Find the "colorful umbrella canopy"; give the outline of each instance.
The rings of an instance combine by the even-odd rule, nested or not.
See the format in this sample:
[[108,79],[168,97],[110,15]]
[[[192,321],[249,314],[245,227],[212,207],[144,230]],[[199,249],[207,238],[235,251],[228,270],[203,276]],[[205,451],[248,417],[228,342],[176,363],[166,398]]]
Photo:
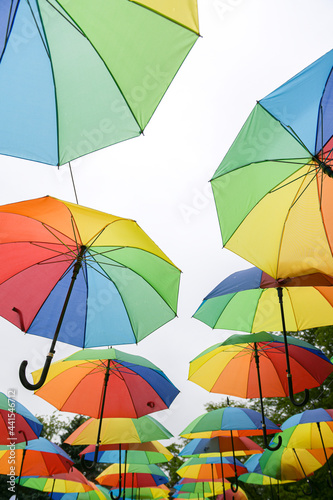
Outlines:
[[247,260],[275,278],[284,278],[318,272],[333,276],[333,258],[332,254],[333,222],[331,206],[332,192],[332,84],[333,49],[331,50],[263,99],[259,100],[211,180],[224,246]]
[[246,500],[249,498],[248,497],[245,492],[242,488],[238,488],[238,490],[235,494],[231,489],[228,489],[222,496],[221,494],[216,496],[216,500]]
[[318,273],[304,276],[276,280],[257,268],[252,268],[234,273],[224,280],[208,294],[194,315],[194,317],[215,328],[247,331],[253,333],[263,331],[283,331],[287,369],[288,392],[292,403],[296,406],[302,406],[308,401],[309,393],[307,387],[304,400],[300,402],[294,400],[294,389],[292,379],[292,372],[290,364],[287,331],[298,330],[332,324],[333,320],[333,278]]
[[237,436],[233,437],[229,436],[219,436],[208,439],[195,438],[188,442],[180,452],[178,456],[186,457],[195,456],[200,458],[208,455],[211,456],[219,456],[221,452],[223,456],[242,456],[255,454],[263,452],[263,449],[256,443],[248,437],[241,437]]
[[[189,380],[203,387],[210,392],[226,394],[246,398],[260,397],[262,421],[264,423],[264,414],[263,397],[283,397],[290,394],[290,385],[288,379],[285,375],[286,370],[285,357],[285,342],[284,337],[265,332],[255,334],[233,335],[221,343],[210,347],[190,362]],[[289,366],[294,374],[294,390],[298,392],[308,387],[318,387],[328,376],[333,370],[333,365],[327,357],[318,349],[304,341],[287,337]],[[263,425],[263,435],[266,448],[274,449],[268,444],[265,425]],[[277,438],[280,446],[282,438]],[[233,373],[237,373],[237,377],[233,377]]]
[[[168,408],[174,399],[178,395],[179,391],[159,368],[148,360],[140,356],[125,353],[113,348],[108,349],[86,349],[79,351],[64,359],[55,363],[51,366],[45,384],[34,393],[54,406],[59,410],[77,413],[97,418],[108,417],[106,418],[116,417],[137,418],[147,414]],[[33,373],[33,378],[38,381],[41,374],[41,369]]]
[[[126,498],[137,499],[156,499],[169,498],[170,489],[163,484],[155,487],[131,488],[126,488],[122,490]],[[112,489],[111,492],[118,492],[118,489]]]
[[[162,463],[170,461],[173,457],[173,455],[167,448],[157,441],[149,441],[151,442],[139,443],[122,443],[120,455],[121,461],[120,463],[132,463],[143,463],[147,464],[152,463]],[[119,444],[109,444],[100,446],[97,458],[97,462],[106,463],[116,463],[119,459]],[[84,456],[84,459],[89,461],[94,461],[95,451],[95,445],[89,445],[80,453],[80,457]]]
[[43,426],[41,422],[28,410],[20,403],[16,399],[16,389],[8,389],[7,394],[0,392],[0,445],[15,445],[19,443],[38,438],[42,430]]
[[[173,455],[168,452],[164,453],[151,452],[141,451],[138,450],[134,451],[121,450],[120,459],[120,463],[127,463],[146,464],[144,465],[152,464],[156,464],[163,463],[167,462],[173,458]],[[97,462],[104,463],[115,463],[119,461],[119,452],[115,450],[107,450],[99,453],[97,458]],[[82,453],[84,456],[85,460],[94,460],[94,453],[90,453],[86,454]]]
[[28,476],[21,478],[20,485],[45,492],[72,493],[86,492],[94,489],[94,484],[87,480],[85,476],[75,468],[73,467],[65,474],[57,474],[47,477],[32,477]]
[[[221,482],[214,482],[205,480],[203,481],[195,481],[191,479],[184,477],[172,486],[178,491],[172,495],[174,496],[188,492],[189,493],[199,494],[201,497],[205,497],[214,495],[223,492],[223,488]],[[225,479],[225,491],[230,487],[230,483]]]
[[89,491],[85,492],[77,493],[59,493],[53,492],[51,496],[52,500],[111,500],[111,497],[107,489],[99,485],[95,485],[94,483],[91,483],[93,489]]
[[262,454],[257,454],[259,455],[254,455],[247,459],[244,464],[249,472],[244,474],[240,475],[238,479],[243,482],[253,484],[264,485],[268,485],[273,486],[271,485],[293,482],[293,480],[286,480],[282,481],[280,480],[263,474],[262,471],[259,459],[261,458]]
[[[325,464],[326,458],[323,450],[318,449],[314,450],[309,450],[301,448],[289,448],[282,446],[278,450],[273,452],[269,450],[265,450],[259,460],[263,474],[273,477],[282,481],[287,480],[295,480],[306,479],[309,485],[308,476]],[[329,449],[328,453],[330,457],[333,452],[333,450]]]
[[[232,457],[222,457],[222,461],[219,457],[207,457],[203,458],[193,457],[184,462],[177,471],[177,473],[180,477],[184,477],[199,480],[216,480],[222,477],[223,481],[225,477],[234,477],[235,473],[234,462]],[[246,467],[236,458],[236,469],[237,475],[247,472]]]
[[126,464],[112,464],[96,477],[96,481],[102,485],[105,485],[111,487],[119,487],[119,475],[123,475],[123,481],[125,488],[136,488],[157,486],[168,482],[169,480],[162,470],[155,464]]
[[282,324],[280,304],[278,293],[280,287],[283,291],[283,307],[285,322],[288,331],[301,331],[308,328],[330,325],[333,323],[333,277],[318,273],[290,278],[276,280],[256,267],[235,272],[218,284],[205,298],[193,316],[214,329],[234,330],[255,333],[262,331],[274,332],[282,330]]
[[[285,376],[286,367],[284,354],[285,354],[284,336],[264,332],[254,334],[232,335],[223,342],[210,347],[200,354],[190,362],[189,379],[211,392],[227,394],[244,398],[260,397],[262,392],[262,397],[283,397],[288,395],[288,382]],[[287,337],[290,363],[294,377],[294,388],[297,393],[307,387],[318,387],[333,371],[333,365],[321,350],[302,340]],[[233,377],[232,373],[237,373],[237,377]]]
[[74,463],[70,456],[57,445],[41,437],[37,439],[11,446],[0,446],[0,474],[7,475],[11,475],[13,470],[12,465],[13,455],[15,460],[15,475],[20,476],[47,476],[49,475],[68,472]]
[[[180,434],[180,436],[188,439],[197,438],[212,438],[218,436],[230,436],[232,431],[232,436],[249,436],[262,435],[262,415],[254,410],[248,408],[226,407],[221,408],[202,414],[192,421]],[[266,430],[267,434],[274,434],[281,431],[279,427],[265,416]]]
[[[149,415],[137,419],[125,418],[106,418],[102,419],[100,441],[101,445],[108,444],[137,443],[163,439],[170,439],[172,435],[162,424]],[[64,442],[71,445],[87,445],[95,442],[100,420],[92,418],[86,421],[73,432]]]
[[325,456],[329,476],[328,481],[330,486],[333,488],[333,478],[332,473],[328,459],[327,448],[333,448],[333,409],[328,409],[318,408],[320,409],[306,410],[302,413],[294,415],[286,420],[281,427],[282,431],[281,435],[282,443],[285,447],[292,448],[321,449]]
[[26,388],[33,390],[43,385],[52,358],[57,340],[81,347],[91,347],[138,342],[176,316],[180,272],[157,246],[133,220],[125,219],[49,197],[45,197],[2,206],[0,208],[1,229],[0,234],[2,270],[0,274],[0,315],[26,332],[53,339],[42,378],[38,384],[32,385],[25,379],[26,362],[21,365],[20,378]]
[[[141,134],[180,67],[199,36],[197,0],[172,0],[168,2],[147,0],[137,1],[103,0],[98,3],[84,0],[29,0],[3,1],[0,32],[6,34],[0,45],[0,94],[7,96],[0,103],[0,134],[2,138],[0,153],[54,165],[60,165],[86,154]],[[28,25],[29,35],[24,37]]]

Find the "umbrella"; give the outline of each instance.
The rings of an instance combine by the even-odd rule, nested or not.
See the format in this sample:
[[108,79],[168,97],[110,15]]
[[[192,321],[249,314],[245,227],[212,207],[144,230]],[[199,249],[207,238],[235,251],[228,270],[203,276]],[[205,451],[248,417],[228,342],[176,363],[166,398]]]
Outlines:
[[[210,438],[218,436],[255,436],[262,435],[262,415],[254,410],[248,408],[227,407],[221,408],[202,414],[192,421],[180,434],[180,436],[187,439],[198,438]],[[264,420],[267,434],[274,434],[281,431],[279,427],[266,417]]]
[[[32,440],[28,442],[10,446],[0,446],[0,474],[7,475],[12,475],[13,470],[18,477],[18,485],[22,476],[46,476],[59,473],[67,473],[74,463],[72,459],[57,445],[44,438],[40,438]],[[14,459],[15,466],[14,469],[12,465]]]
[[[134,488],[127,488],[123,489],[123,491],[125,498],[131,498],[132,500],[137,499],[158,499],[169,498],[170,489],[163,484],[155,487],[154,486],[150,487]],[[117,492],[117,489],[112,489],[111,492]]]
[[238,479],[245,483],[260,485],[265,486],[269,485],[270,487],[272,498],[274,498],[273,493],[273,485],[278,485],[292,482],[296,482],[293,480],[280,480],[263,474],[261,468],[259,459],[261,458],[262,454],[254,455],[247,459],[244,464],[249,472],[240,475]]
[[333,323],[333,278],[319,273],[304,276],[276,280],[259,269],[254,267],[231,274],[211,291],[194,314],[195,318],[207,324],[213,328],[243,331],[254,333],[262,331],[283,331],[287,368],[287,376],[290,399],[295,406],[303,406],[309,398],[308,389],[302,402],[295,402],[289,358],[286,324],[289,331],[298,331],[307,328],[329,325]]
[[264,98],[259,100],[213,176],[211,182],[224,246],[275,278],[285,278],[318,272],[333,276],[333,260],[331,246],[333,235],[333,220],[331,216],[332,182],[332,78],[333,49]]
[[99,485],[95,485],[94,483],[91,483],[93,489],[86,492],[76,493],[59,493],[53,492],[51,498],[54,500],[112,500],[107,489]]
[[215,480],[222,478],[223,493],[225,493],[224,480],[225,478],[237,476],[248,471],[239,460],[234,457],[223,457],[220,454],[220,457],[207,457],[203,458],[193,457],[185,461],[177,471],[177,473],[180,477],[184,477],[198,480],[196,481],[210,480],[215,483]]
[[[177,389],[160,369],[148,360],[140,356],[125,353],[113,348],[107,349],[83,349],[52,365],[45,383],[34,393],[54,406],[59,410],[77,413],[97,418],[114,417],[137,418],[147,414],[168,408],[179,392]],[[34,379],[39,380],[41,369],[33,373]]]
[[[300,448],[289,448],[282,445],[277,451],[265,450],[259,460],[263,474],[273,477],[282,481],[289,480],[297,480],[306,479],[309,488],[311,491],[311,484],[308,476],[324,465],[326,460],[325,454],[322,449],[311,450]],[[327,450],[329,456],[333,453],[332,449]]]
[[194,438],[189,441],[180,452],[179,456],[184,457],[197,456],[195,457],[214,456],[219,456],[221,452],[225,456],[242,456],[260,453],[264,450],[256,443],[248,437],[217,436],[213,438],[207,439]]
[[45,492],[51,493],[51,499],[53,492],[66,493],[78,493],[90,491],[94,489],[94,484],[87,480],[83,474],[74,467],[72,467],[69,472],[62,474],[56,474],[44,477],[40,476],[36,477],[32,476],[28,476],[21,478],[20,485]]
[[43,385],[54,353],[57,340],[81,347],[96,347],[106,345],[136,343],[176,316],[180,272],[157,246],[133,220],[124,219],[101,212],[50,197],[46,197],[0,206],[1,231],[0,236],[2,259],[0,278],[0,315],[26,332],[53,339],[39,383],[32,384],[25,378],[26,360],[20,366],[20,380],[28,390],[35,390]]
[[[141,443],[155,440],[172,438],[172,434],[159,422],[149,415],[137,419],[125,418],[105,418],[102,420],[100,440],[101,444]],[[99,419],[90,418],[78,427],[64,442],[71,445],[85,445],[94,443],[99,425]]]
[[286,420],[281,426],[282,433],[281,434],[282,444],[289,448],[321,449],[324,454],[328,471],[328,484],[333,489],[333,481],[332,472],[328,461],[327,448],[333,448],[333,410],[329,409],[317,408],[319,409],[306,410],[302,413],[294,415]]
[[0,391],[0,445],[16,445],[19,443],[38,438],[42,430],[43,426],[41,422],[20,403],[16,399],[17,391],[14,389],[8,389],[6,395]]
[[231,490],[232,489],[227,490],[223,496],[222,495],[218,495],[216,496],[216,500],[246,500],[249,498],[248,497],[245,492],[242,488],[238,488],[237,492],[236,493]]
[[[210,392],[226,394],[244,398],[260,397],[262,419],[264,423],[264,414],[263,397],[285,397],[288,393],[288,384],[285,374],[286,365],[281,360],[282,355],[284,361],[285,348],[284,337],[265,332],[261,332],[256,334],[232,335],[223,342],[215,345],[207,349],[190,362],[189,380],[203,387]],[[294,377],[294,388],[297,392],[302,390],[306,387],[318,387],[333,370],[333,365],[320,350],[301,340],[287,337],[289,349],[290,363],[293,369]],[[263,432],[265,447],[272,449],[268,444],[265,426],[263,424]],[[237,372],[237,377],[232,376]],[[281,445],[281,437],[278,441]]]
[[[58,410],[74,412],[99,418],[100,424],[97,434],[94,465],[97,461],[98,449],[102,419],[116,417],[137,418],[150,413],[168,408],[179,392],[161,370],[146,359],[139,356],[124,353],[112,348],[103,350],[97,349],[87,349],[79,351],[52,366],[45,383],[35,394],[36,394],[55,406]],[[39,380],[41,376],[41,370],[33,373],[33,378]]]
[[[2,138],[0,153],[54,165],[60,165],[86,154],[141,134],[180,67],[199,36],[197,0],[174,0],[156,3],[151,0],[133,1],[103,0],[96,2],[77,0],[16,0],[4,3],[1,13],[0,32],[7,34],[0,42],[0,93],[7,96],[0,103],[0,134]],[[25,36],[28,27],[29,35]]]
[[[137,443],[121,443],[121,463],[125,463],[125,459],[129,463],[143,463],[147,464],[152,463],[162,463],[170,461],[173,457],[173,455],[167,448],[157,441],[149,441],[151,442]],[[119,445],[115,444],[107,444],[99,447],[99,450],[97,458],[97,462],[104,463],[114,463],[118,461],[119,457]],[[86,460],[94,461],[95,451],[95,445],[89,445],[79,454]]]
[[[172,486],[177,490],[176,494],[191,493],[198,494],[203,497],[215,495],[223,492],[223,487],[221,482],[214,482],[206,480],[200,481],[184,477]],[[225,479],[225,491],[230,487],[230,483]],[[175,493],[172,495],[175,496]]]
[[155,464],[112,464],[96,477],[96,481],[103,485],[111,487],[120,487],[119,479],[119,475],[123,474],[124,479],[123,480],[124,488],[136,488],[158,486],[167,483],[169,480],[162,470]]

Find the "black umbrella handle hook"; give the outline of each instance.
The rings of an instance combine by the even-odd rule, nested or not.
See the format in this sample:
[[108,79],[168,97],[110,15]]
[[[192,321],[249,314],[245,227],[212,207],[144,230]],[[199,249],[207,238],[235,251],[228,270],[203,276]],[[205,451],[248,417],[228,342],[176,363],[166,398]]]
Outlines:
[[239,487],[238,478],[236,475],[234,481],[231,482],[230,487],[233,493],[236,493],[237,492]]
[[289,398],[292,404],[297,407],[303,407],[309,400],[310,394],[308,389],[304,389],[304,397],[302,401],[297,401],[294,399],[293,386],[292,381],[292,377],[291,373],[288,373],[287,375],[289,394]]
[[95,448],[94,457],[93,461],[88,465],[87,460],[86,462],[85,457],[83,454],[81,457],[81,464],[84,469],[88,471],[89,470],[93,469],[97,463],[98,459],[99,448],[99,444],[97,444]]
[[22,361],[19,370],[19,377],[22,384],[25,388],[31,391],[34,391],[40,388],[44,384],[47,377],[51,362],[54,355],[54,351],[50,351],[46,358],[45,362],[40,379],[36,384],[32,384],[27,380],[26,375],[26,369],[28,364],[27,360]]
[[269,445],[268,442],[266,430],[266,426],[264,424],[263,427],[263,431],[264,447],[271,451],[275,451],[279,449],[281,446],[282,442],[282,438],[279,434],[278,437],[278,442],[276,445],[276,446]]
[[304,495],[309,496],[311,496],[313,492],[312,484],[311,483],[309,479],[307,477],[307,484],[308,488],[306,491],[301,485],[301,489]]

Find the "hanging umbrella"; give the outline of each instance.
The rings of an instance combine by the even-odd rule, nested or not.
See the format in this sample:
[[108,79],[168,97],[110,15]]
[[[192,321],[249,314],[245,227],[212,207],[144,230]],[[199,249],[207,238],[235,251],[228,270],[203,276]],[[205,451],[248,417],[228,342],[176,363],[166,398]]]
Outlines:
[[254,333],[262,331],[282,331],[284,336],[289,396],[294,406],[302,406],[308,401],[309,393],[307,389],[304,400],[300,402],[295,401],[289,357],[289,350],[287,338],[287,326],[289,331],[297,331],[309,328],[333,324],[333,277],[323,275],[319,273],[304,276],[276,280],[257,268],[251,268],[231,274],[209,293],[195,313],[194,317],[216,329],[236,330]]
[[[113,348],[107,349],[83,349],[52,365],[45,383],[34,393],[54,406],[59,410],[77,413],[97,418],[114,417],[137,418],[147,414],[165,409],[169,407],[179,391],[159,368],[148,360],[140,356],[125,353]],[[34,380],[39,380],[41,370],[32,373]]]
[[[203,387],[210,392],[226,394],[244,398],[260,398],[262,420],[264,423],[264,414],[263,397],[283,397],[288,395],[288,384],[285,374],[286,366],[284,362],[285,346],[283,337],[265,332],[261,332],[256,334],[232,335],[223,342],[215,345],[207,349],[190,362],[189,380]],[[294,389],[297,393],[307,387],[318,387],[333,370],[333,365],[320,350],[301,340],[288,337],[289,361],[294,374]],[[266,448],[273,449],[268,443],[265,426],[263,424],[263,435]],[[278,441],[281,445],[281,437]],[[237,373],[237,377],[232,376]]]
[[96,477],[97,482],[102,485],[112,487],[119,487],[119,474],[123,475],[124,488],[136,488],[158,486],[167,483],[169,480],[162,470],[155,464],[112,464]]
[[[302,448],[289,448],[282,445],[278,450],[273,452],[269,450],[265,450],[263,454],[259,459],[260,464],[263,474],[273,477],[282,481],[289,480],[297,480],[306,479],[309,491],[312,492],[311,484],[308,476],[312,474],[324,465],[326,460],[325,453],[321,449],[309,450]],[[329,457],[333,452],[332,448],[328,452]]]
[[197,480],[198,481],[209,480],[215,483],[220,478],[222,478],[223,495],[225,492],[224,482],[225,478],[232,478],[236,477],[240,474],[247,472],[246,468],[239,460],[234,457],[223,457],[220,454],[220,457],[208,457],[202,458],[192,457],[185,461],[177,471],[177,473],[180,477],[184,477]]
[[12,467],[11,467],[13,455],[15,456],[15,473],[19,477],[18,482],[20,482],[20,476],[45,476],[60,473],[64,473],[68,472],[74,463],[67,453],[63,451],[60,447],[44,438],[40,438],[32,440],[26,443],[21,443],[11,446],[0,445],[0,474],[6,475],[11,473]]
[[138,342],[176,316],[180,272],[134,221],[117,217],[50,197],[37,199],[1,206],[0,211],[1,228],[0,235],[2,262],[0,277],[0,315],[26,332],[53,339],[40,380],[35,385],[27,381],[25,373],[27,361],[23,362],[20,369],[20,380],[27,389],[35,390],[43,385],[54,353],[57,340],[81,347],[91,347]]
[[242,488],[238,488],[238,491],[235,493],[230,489],[226,491],[224,496],[220,495],[218,495],[216,496],[216,500],[248,500],[248,497],[245,492]]
[[197,456],[195,457],[214,456],[219,456],[221,452],[225,456],[242,456],[255,454],[263,452],[263,449],[256,443],[248,437],[217,436],[213,438],[207,439],[194,438],[189,441],[179,453],[179,456],[184,457]]
[[224,479],[224,486],[221,481],[217,482],[210,480],[204,480],[200,481],[192,478],[183,477],[176,483],[175,483],[173,487],[177,492],[172,495],[179,497],[185,493],[200,495],[201,498],[208,497],[212,497],[227,491],[231,487],[231,483],[226,479]]
[[36,477],[32,476],[28,476],[21,478],[21,485],[30,488],[45,492],[51,493],[51,499],[53,492],[66,493],[78,493],[92,491],[94,488],[94,484],[87,480],[83,474],[75,468],[73,466],[68,473],[62,474],[55,474],[51,476],[45,477],[40,476]]
[[[172,434],[159,422],[149,415],[137,419],[125,418],[105,418],[102,420],[100,440],[101,445],[109,444],[140,443],[162,439],[168,439],[172,438]],[[78,427],[64,442],[71,445],[85,445],[94,443],[96,438],[99,423],[99,419],[90,418]]]
[[[52,404],[59,410],[73,412],[91,416],[99,419],[101,425],[102,419],[116,417],[137,418],[150,413],[168,408],[179,392],[161,370],[146,359],[139,356],[124,353],[115,349],[87,349],[79,351],[65,359],[54,364],[51,368],[45,383],[35,394]],[[96,438],[94,465],[97,460],[100,432],[100,426]],[[39,380],[41,376],[41,370],[33,373],[34,380]]]
[[[157,441],[149,441],[151,442],[137,443],[121,443],[121,463],[125,463],[125,458],[128,463],[156,463],[156,464],[170,461],[174,456],[167,448]],[[109,444],[100,446],[97,458],[97,462],[104,463],[114,463],[118,461],[119,457],[119,445],[115,444]],[[94,460],[96,446],[92,445],[88,445],[80,454],[81,458],[83,455],[85,460],[92,461]]]
[[324,454],[329,476],[328,477],[328,484],[333,489],[333,478],[332,473],[328,459],[331,452],[326,450],[333,447],[333,410],[320,408],[319,409],[307,410],[301,413],[294,415],[286,420],[281,426],[282,433],[281,434],[282,443],[285,447],[292,448],[304,448],[313,450],[320,449]]
[[6,396],[4,393],[0,392],[0,445],[15,445],[19,443],[38,438],[42,430],[43,426],[41,422],[15,398],[17,393],[15,389],[9,389]]
[[[125,498],[129,498],[133,500],[136,499],[151,499],[155,500],[162,499],[169,499],[170,489],[164,484],[160,485],[155,487],[154,486],[150,487],[134,488],[127,488],[123,489],[123,491]],[[111,489],[111,492],[116,492],[117,494],[118,489]]]
[[89,491],[85,492],[77,493],[59,493],[53,492],[51,496],[52,500],[111,500],[111,497],[107,489],[99,485],[95,485],[94,483],[91,483],[93,489]]
[[[54,165],[60,165],[86,154],[141,134],[180,67],[199,36],[197,0],[172,0],[165,2],[148,0],[134,1],[102,0],[98,2],[75,0],[16,0],[3,3],[0,32],[7,34],[0,42],[0,94],[7,96],[0,103],[0,134],[2,138],[0,153]],[[28,27],[29,35],[25,36]]]
[[332,92],[333,78],[332,74],[333,54],[331,50],[264,98],[258,101],[243,127],[213,176],[211,182],[224,246],[275,278],[285,278],[318,272],[333,276],[333,258],[331,248],[333,236],[333,222],[331,206],[332,192]]

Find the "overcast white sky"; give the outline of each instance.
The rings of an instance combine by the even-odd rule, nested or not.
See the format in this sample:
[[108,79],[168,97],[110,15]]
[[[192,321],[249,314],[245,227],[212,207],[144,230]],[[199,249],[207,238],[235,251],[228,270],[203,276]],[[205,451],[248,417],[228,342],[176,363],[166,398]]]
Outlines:
[[[121,350],[144,356],[161,368],[181,391],[169,410],[151,415],[160,420],[175,437],[196,417],[205,411],[204,404],[211,401],[221,401],[221,396],[211,394],[187,380],[189,361],[206,348],[229,336],[233,332],[215,331],[191,317],[205,295],[220,281],[233,272],[250,265],[223,248],[209,181],[256,102],[299,71],[332,48],[333,1],[327,0],[198,0],[201,38],[196,43],[147,127],[143,137],[130,140],[74,161],[72,165],[80,204],[120,216],[135,219],[182,271],[178,317],[135,346],[118,346]],[[5,392],[10,388],[17,389],[17,399],[35,414],[51,414],[54,408],[22,387],[18,378],[18,367],[23,359],[28,359],[30,372],[41,367],[50,344],[49,340],[24,334],[0,317],[0,391]],[[48,195],[76,202],[67,165],[59,168],[1,156],[0,161],[1,177],[0,204]],[[58,342],[55,359],[61,359],[78,349]]]

